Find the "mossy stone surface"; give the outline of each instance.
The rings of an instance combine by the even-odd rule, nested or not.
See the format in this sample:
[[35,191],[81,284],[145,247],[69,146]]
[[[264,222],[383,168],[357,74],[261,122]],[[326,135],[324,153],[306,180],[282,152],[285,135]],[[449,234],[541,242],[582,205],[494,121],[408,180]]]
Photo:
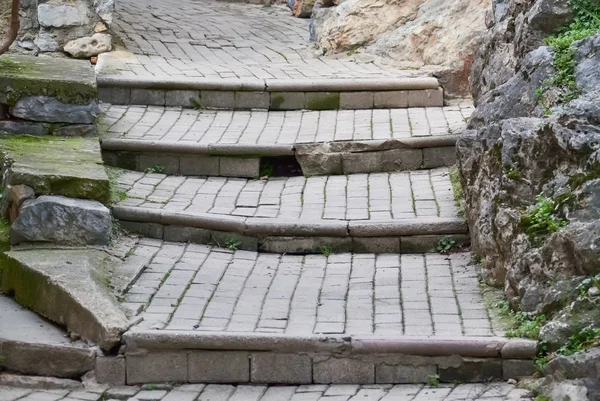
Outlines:
[[53,97],[65,104],[87,105],[93,100],[97,100],[97,88],[94,70],[87,61],[18,55],[2,55],[0,59],[0,103],[15,105],[19,99],[32,96],[44,96]]
[[109,180],[102,161],[100,146],[97,139],[89,138],[68,138],[20,136],[0,139],[0,161],[6,172],[2,186],[23,184],[29,186],[35,190],[36,195],[60,195],[73,198],[97,200],[106,205],[110,199],[110,187]]

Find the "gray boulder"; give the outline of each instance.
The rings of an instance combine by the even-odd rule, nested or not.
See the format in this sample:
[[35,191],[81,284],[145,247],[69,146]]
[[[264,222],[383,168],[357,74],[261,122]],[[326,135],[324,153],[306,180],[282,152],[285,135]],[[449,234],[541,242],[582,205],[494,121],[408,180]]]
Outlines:
[[65,104],[53,97],[39,96],[33,96],[20,99],[9,111],[11,115],[25,120],[55,123],[88,124],[93,124],[101,111],[96,101],[92,101],[86,105]]
[[28,200],[23,203],[18,217],[11,227],[10,232],[11,244],[18,244],[24,242],[51,242],[66,245],[108,245],[111,229],[111,218],[109,209],[97,201],[67,198],[60,196],[41,196],[34,200]]
[[112,39],[109,34],[97,33],[89,37],[85,37],[74,40],[67,43],[64,48],[64,51],[68,53],[75,58],[89,58],[110,51],[112,48]]

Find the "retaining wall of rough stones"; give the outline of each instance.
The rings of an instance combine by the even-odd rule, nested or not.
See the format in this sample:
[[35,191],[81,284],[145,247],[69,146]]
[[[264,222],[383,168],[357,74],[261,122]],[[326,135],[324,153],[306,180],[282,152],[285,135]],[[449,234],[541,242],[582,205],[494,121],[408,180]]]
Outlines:
[[21,27],[15,47],[22,50],[37,52],[51,52],[62,51],[65,44],[70,41],[79,38],[89,36],[96,32],[105,32],[112,22],[115,0],[21,0]]

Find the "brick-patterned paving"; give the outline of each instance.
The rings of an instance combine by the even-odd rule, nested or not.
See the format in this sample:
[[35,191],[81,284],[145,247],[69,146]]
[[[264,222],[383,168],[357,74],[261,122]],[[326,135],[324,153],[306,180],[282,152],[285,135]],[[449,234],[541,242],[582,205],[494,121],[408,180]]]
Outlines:
[[179,212],[191,215],[205,213],[251,217],[290,219],[300,219],[304,221],[327,220],[393,220],[422,217],[455,217],[458,211],[454,201],[448,170],[440,169],[390,173],[355,174],[346,176],[286,177],[264,180],[218,177],[188,177],[127,172],[119,176],[119,186],[126,194],[128,198],[118,203],[120,205]]
[[166,0],[150,2],[146,0],[123,0],[116,2],[117,8],[113,28],[131,53],[121,51],[101,55],[100,70],[101,75],[119,75],[123,77],[142,79],[183,79],[193,77],[220,79],[259,79],[370,78],[403,77],[425,75],[413,70],[401,70],[368,62],[359,62],[321,57],[322,50],[309,46],[308,20],[293,18],[283,5],[275,5],[271,7],[206,0]]
[[454,134],[459,132],[466,126],[465,122],[472,112],[472,105],[462,104],[454,106],[444,107],[397,109],[268,112],[264,111],[199,111],[179,108],[103,105],[105,112],[103,121],[107,129],[107,137],[168,142],[211,144],[286,144],[337,141],[398,139]]
[[75,390],[33,390],[0,386],[0,400],[5,401],[84,401],[114,401],[118,400],[135,401],[503,401],[519,399],[523,401],[532,401],[533,397],[530,392],[502,382],[449,385],[443,384],[437,387],[410,384],[406,385],[339,385],[264,386],[203,384],[195,384],[172,387],[163,385],[157,386],[148,385],[141,387],[136,386],[104,388],[93,391]]
[[132,329],[187,330],[229,332],[258,332],[306,335],[323,333],[348,334],[471,336],[501,335],[502,331],[488,314],[478,287],[477,273],[468,253],[442,254],[374,254],[288,255],[235,251],[203,245],[162,242],[158,240],[142,239],[138,245],[149,258],[147,267],[124,297],[124,306],[141,314],[144,320]]

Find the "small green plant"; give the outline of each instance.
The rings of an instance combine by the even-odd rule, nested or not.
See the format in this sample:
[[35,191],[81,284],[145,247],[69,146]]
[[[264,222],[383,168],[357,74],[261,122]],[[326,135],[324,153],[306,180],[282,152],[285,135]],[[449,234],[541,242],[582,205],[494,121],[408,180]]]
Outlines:
[[588,292],[589,288],[594,287],[596,287],[599,291],[600,289],[600,273],[593,276],[589,277],[585,279],[579,284],[578,289],[581,295],[583,296]]
[[122,135],[125,136],[129,134],[129,131],[124,131]]
[[522,180],[522,176],[520,172],[514,167],[510,167],[506,172],[506,177],[511,180],[518,181]]
[[439,375],[435,374],[437,375],[429,375],[427,378],[427,384],[431,387],[438,387],[440,386]]
[[464,207],[464,197],[463,190],[460,178],[460,173],[457,167],[453,167],[449,169],[449,176],[450,180],[453,190],[453,195],[456,206],[458,209],[458,217],[465,217],[466,213]]
[[148,168],[144,171],[149,174],[153,174],[158,173],[156,174],[164,173],[165,169],[165,167],[160,165],[156,165]]
[[267,160],[263,160],[261,164],[260,165],[260,170],[259,175],[261,178],[266,177],[272,177],[274,173],[274,165],[271,161]]
[[549,397],[541,395],[537,395],[539,396],[536,396],[535,401],[552,401]]
[[600,345],[600,329],[589,326],[581,330],[574,332],[569,338],[568,342],[557,350],[557,354],[566,355],[571,355],[584,350],[588,349],[592,347],[596,347]]
[[319,248],[321,252],[325,257],[329,257],[332,251],[331,247],[327,246],[320,246],[320,248]]
[[327,48],[323,47],[321,50],[322,54],[322,56],[325,56],[326,55],[328,51]]
[[225,241],[225,245],[227,249],[234,251],[238,250],[241,245],[242,245],[242,241],[239,238],[235,237],[230,237]]
[[201,110],[202,108],[201,102],[199,98],[194,97],[190,97],[189,100],[189,101],[191,105],[194,110]]
[[590,37],[600,30],[600,7],[597,0],[570,0],[569,4],[572,10],[574,18],[572,23],[566,26],[561,28],[557,34],[549,37],[544,42],[553,49],[555,74],[550,78],[544,82],[544,88],[538,89],[542,94],[550,87],[557,87],[562,91],[557,102],[567,102],[576,98],[579,94],[575,79],[575,50],[572,46],[574,42]]
[[547,319],[543,314],[535,317],[531,317],[521,312],[513,312],[514,321],[512,329],[507,332],[506,336],[510,338],[519,338],[538,339],[541,329],[545,324]]
[[453,239],[445,237],[446,238],[443,238],[438,241],[437,250],[439,253],[446,254],[450,252],[454,247],[456,245],[456,241]]
[[550,198],[545,197],[540,194],[536,199],[537,203],[527,211],[521,218],[521,224],[532,241],[538,237],[550,234],[557,231],[568,224],[567,220],[561,217],[561,210],[563,203]]

